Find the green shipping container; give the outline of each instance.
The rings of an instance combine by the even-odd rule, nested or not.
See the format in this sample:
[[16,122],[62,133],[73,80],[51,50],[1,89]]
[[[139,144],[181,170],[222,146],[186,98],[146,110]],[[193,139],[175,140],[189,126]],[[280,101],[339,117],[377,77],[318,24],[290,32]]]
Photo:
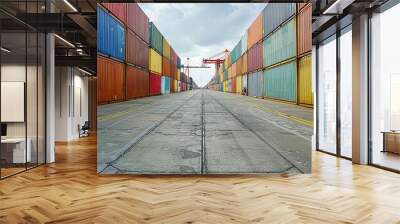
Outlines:
[[154,49],[160,54],[164,53],[163,52],[163,39],[162,35],[155,25],[153,24],[155,23],[150,22],[149,25],[149,33],[150,41],[149,39],[150,45],[153,49]]
[[264,67],[268,67],[272,65],[286,60],[296,56],[296,22],[295,18],[276,31],[263,42],[263,56],[264,60],[263,63]]
[[297,102],[297,69],[296,60],[264,71],[264,90],[265,96],[270,98],[288,101]]

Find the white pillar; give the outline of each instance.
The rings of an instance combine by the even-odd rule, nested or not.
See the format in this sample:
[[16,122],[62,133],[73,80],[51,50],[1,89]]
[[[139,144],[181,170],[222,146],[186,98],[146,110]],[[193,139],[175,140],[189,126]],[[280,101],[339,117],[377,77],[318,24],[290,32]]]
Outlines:
[[353,75],[352,82],[352,92],[353,96],[352,103],[352,159],[354,163],[363,164],[368,164],[368,15],[364,14],[359,17],[353,19],[352,30],[352,71]]
[[46,146],[47,144],[46,153],[46,163],[51,163],[55,161],[55,146],[54,142],[55,128],[55,43],[53,34],[47,34],[46,39],[46,50],[47,48],[46,57],[46,64],[47,62],[46,71],[46,130]]

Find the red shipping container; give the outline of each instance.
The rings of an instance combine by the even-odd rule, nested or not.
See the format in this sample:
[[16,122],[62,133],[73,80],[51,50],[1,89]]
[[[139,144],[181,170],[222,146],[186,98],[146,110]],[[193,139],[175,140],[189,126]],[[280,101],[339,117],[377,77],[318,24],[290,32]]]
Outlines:
[[125,99],[125,66],[121,62],[115,61],[111,59],[98,56],[97,59],[97,102],[101,104],[108,103],[115,101],[120,101]]
[[148,45],[130,30],[127,30],[126,37],[126,59],[127,63],[131,64],[147,69],[148,67]]
[[127,4],[127,27],[133,31],[135,33],[142,39],[147,43],[149,43],[149,35],[148,26],[149,20],[147,16],[139,6],[137,3],[131,3]]
[[149,94],[150,96],[159,95],[161,94],[161,76],[150,72],[149,75]]
[[232,78],[232,82],[231,80],[232,84],[232,89],[231,89],[233,94],[234,93],[236,92],[236,78]]
[[303,7],[299,13],[298,18],[298,45],[297,43],[298,49],[298,54],[301,55],[305,53],[311,52],[312,48],[312,4],[310,3]]
[[125,25],[126,23],[126,7],[127,3],[102,3],[104,7],[110,11],[117,19]]
[[255,45],[250,49],[248,51],[248,62],[247,60],[248,66],[248,72],[250,72],[263,68],[263,48],[262,43],[259,43]]
[[175,65],[172,61],[170,64],[171,70],[170,78],[172,79],[176,79],[176,75],[177,71],[176,63]]
[[162,74],[163,76],[167,76],[170,77],[171,75],[170,61],[167,58],[163,57],[162,58]]
[[138,68],[131,66],[127,65],[129,66],[126,66],[126,99],[134,99],[147,96],[149,95],[149,75],[148,71],[142,70]]

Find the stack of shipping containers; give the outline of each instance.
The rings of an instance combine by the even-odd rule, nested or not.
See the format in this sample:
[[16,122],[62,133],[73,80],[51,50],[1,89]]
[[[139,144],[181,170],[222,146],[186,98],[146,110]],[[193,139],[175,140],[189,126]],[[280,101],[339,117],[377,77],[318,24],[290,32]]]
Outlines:
[[311,61],[311,51],[312,47],[311,42],[311,3],[269,3],[251,25],[238,43],[226,58],[224,63],[218,71],[214,79],[215,83],[212,89],[226,92],[241,93],[245,87],[249,96],[267,98],[285,101],[299,104],[312,106],[313,102],[312,88]]
[[178,56],[153,23],[149,21],[148,17],[136,3],[103,3],[98,5],[97,10],[97,50],[98,54],[97,61],[97,100],[99,104],[103,104],[139,98],[149,96],[169,93],[178,91],[178,84],[180,60]]

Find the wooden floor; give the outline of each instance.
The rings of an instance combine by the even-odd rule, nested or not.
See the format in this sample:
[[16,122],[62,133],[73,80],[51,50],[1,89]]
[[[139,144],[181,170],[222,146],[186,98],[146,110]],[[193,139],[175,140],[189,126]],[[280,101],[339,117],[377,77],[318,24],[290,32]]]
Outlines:
[[57,145],[57,163],[40,167],[7,179],[0,181],[0,223],[185,223],[375,223],[400,223],[400,175],[368,166],[353,165],[348,161],[318,152],[313,152],[313,175],[279,176],[108,176],[99,176],[96,172],[96,144],[94,138],[86,138],[85,140]]

